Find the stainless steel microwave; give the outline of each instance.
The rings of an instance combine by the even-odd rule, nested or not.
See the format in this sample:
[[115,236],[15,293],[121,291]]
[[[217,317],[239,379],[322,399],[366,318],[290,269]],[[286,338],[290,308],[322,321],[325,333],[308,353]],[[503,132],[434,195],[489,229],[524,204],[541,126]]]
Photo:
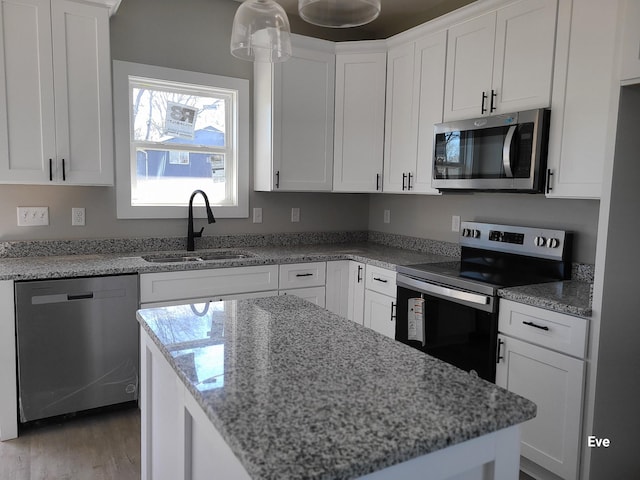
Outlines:
[[544,191],[550,113],[549,109],[537,109],[507,114],[436,124],[434,128],[435,141],[432,186],[443,191],[454,190],[505,191],[535,193]]

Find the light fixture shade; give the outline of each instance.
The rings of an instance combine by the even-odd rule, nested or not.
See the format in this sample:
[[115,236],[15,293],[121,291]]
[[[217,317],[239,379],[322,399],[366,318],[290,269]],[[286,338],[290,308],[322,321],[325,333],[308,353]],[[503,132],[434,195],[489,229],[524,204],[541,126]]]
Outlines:
[[302,19],[313,24],[326,27],[343,28],[359,26],[370,22],[379,16],[381,8],[381,0],[299,0],[298,7],[299,14]]
[[272,0],[247,0],[241,4],[235,14],[232,31],[230,46],[231,54],[236,57],[247,61],[278,62],[286,60],[291,56],[291,34],[288,18],[283,8]]

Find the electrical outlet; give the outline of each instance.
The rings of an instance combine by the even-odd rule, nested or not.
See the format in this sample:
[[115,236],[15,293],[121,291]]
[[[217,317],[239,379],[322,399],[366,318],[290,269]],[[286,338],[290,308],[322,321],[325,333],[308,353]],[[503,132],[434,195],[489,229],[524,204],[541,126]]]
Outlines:
[[74,207],[73,209],[72,207],[72,226],[85,226],[85,208],[78,207]]
[[453,232],[459,232],[460,230],[460,216],[454,215],[452,218],[451,228]]
[[291,222],[299,222],[300,220],[300,208],[292,208],[291,211]]
[[262,223],[262,208],[253,208],[253,223]]
[[17,207],[17,226],[45,226],[49,225],[49,216],[48,207]]
[[390,210],[386,209],[384,211],[384,217],[383,222],[387,224],[390,223]]

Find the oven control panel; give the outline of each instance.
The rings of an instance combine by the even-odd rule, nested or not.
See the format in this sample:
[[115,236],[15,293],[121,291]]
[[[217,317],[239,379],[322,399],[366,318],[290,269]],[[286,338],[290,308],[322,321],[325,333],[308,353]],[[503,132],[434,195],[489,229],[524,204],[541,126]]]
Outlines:
[[461,226],[460,241],[461,246],[468,246],[476,248],[501,251],[511,253],[553,259],[563,259],[565,255],[569,253],[570,247],[571,234],[561,230],[548,229],[542,228],[499,225],[476,222],[462,222]]

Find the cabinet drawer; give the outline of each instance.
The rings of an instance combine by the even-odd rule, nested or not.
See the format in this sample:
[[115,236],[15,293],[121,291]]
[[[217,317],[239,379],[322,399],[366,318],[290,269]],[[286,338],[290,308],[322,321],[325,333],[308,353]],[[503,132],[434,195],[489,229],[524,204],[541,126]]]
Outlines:
[[588,319],[563,314],[507,300],[501,299],[499,311],[499,331],[504,334],[530,342],[535,344],[580,358],[584,358],[586,354]]
[[326,262],[314,262],[312,263],[305,263],[280,265],[279,289],[301,288],[317,286],[324,286],[326,281]]
[[280,295],[293,295],[299,297],[317,305],[324,308],[326,303],[325,300],[325,287],[323,286],[321,287],[314,287],[294,289],[282,290],[278,291]]
[[365,288],[394,298],[396,297],[396,272],[394,271],[371,265],[366,265],[365,270],[366,273]]
[[152,273],[140,275],[140,297],[141,303],[166,301],[171,300],[200,298],[205,297],[272,290],[277,290],[278,284],[278,265],[261,265],[257,266],[166,272]]

